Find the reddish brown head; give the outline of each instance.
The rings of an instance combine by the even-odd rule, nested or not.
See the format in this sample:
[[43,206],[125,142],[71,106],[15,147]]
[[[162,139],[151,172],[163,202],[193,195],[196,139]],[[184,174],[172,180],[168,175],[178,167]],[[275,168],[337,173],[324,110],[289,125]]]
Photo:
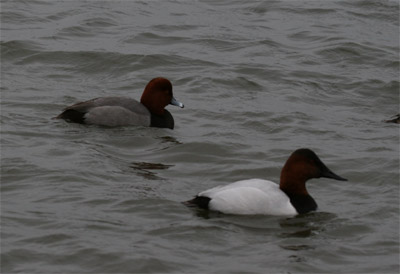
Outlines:
[[170,81],[165,78],[159,77],[151,80],[146,86],[140,100],[143,105],[147,107],[150,112],[159,115],[164,115],[164,108],[169,104],[174,104],[183,107],[183,104],[178,102],[173,98],[172,85]]
[[345,179],[337,175],[328,169],[325,165],[313,151],[309,149],[299,149],[292,153],[292,154],[286,162],[281,172],[280,183],[280,188],[287,193],[298,194],[308,194],[305,185],[306,181],[313,178],[318,178],[322,177],[345,181]]

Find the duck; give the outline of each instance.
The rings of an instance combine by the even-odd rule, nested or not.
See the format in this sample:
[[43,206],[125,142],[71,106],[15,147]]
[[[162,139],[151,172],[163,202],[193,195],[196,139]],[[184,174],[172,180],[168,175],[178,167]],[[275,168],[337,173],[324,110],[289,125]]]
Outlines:
[[174,121],[173,117],[169,111],[164,108],[169,104],[184,108],[184,104],[176,100],[173,95],[172,84],[168,79],[162,77],[158,77],[149,81],[145,88],[141,97],[140,102],[134,99],[126,97],[101,97],[82,102],[66,107],[61,114],[54,118],[59,119],[63,119],[69,122],[84,124],[113,127],[124,126],[143,126],[174,129]]
[[400,114],[398,114],[393,116],[390,118],[392,119],[386,120],[383,122],[389,123],[393,123],[400,124]]
[[320,159],[315,152],[307,148],[302,148],[294,151],[287,160],[281,171],[279,185],[271,181],[262,179],[251,179],[243,180],[222,186],[218,186],[201,192],[192,199],[182,203],[188,206],[214,211],[225,214],[246,215],[264,215],[287,216],[294,216],[317,210],[317,204],[308,192],[306,188],[306,182],[311,179],[324,177],[341,181],[346,181],[348,180],[332,172]]

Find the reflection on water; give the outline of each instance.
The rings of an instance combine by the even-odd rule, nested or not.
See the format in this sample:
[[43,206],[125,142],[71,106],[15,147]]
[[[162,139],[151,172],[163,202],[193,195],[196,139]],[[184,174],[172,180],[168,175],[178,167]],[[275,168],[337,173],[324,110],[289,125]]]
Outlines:
[[159,163],[139,162],[132,162],[130,166],[131,168],[135,170],[137,175],[141,176],[147,179],[153,180],[157,180],[161,179],[154,170],[165,170],[175,165],[168,165]]
[[284,249],[293,251],[310,250],[316,249],[315,248],[314,246],[306,245],[281,245],[279,246],[283,248]]
[[224,216],[222,213],[205,209],[194,207],[189,207],[185,206],[189,209],[188,210],[192,211],[195,215],[195,216],[206,219],[216,218],[220,218]]
[[182,143],[175,138],[171,136],[165,136],[158,138],[161,139],[163,143],[167,143],[182,144]]
[[317,234],[321,231],[325,229],[327,223],[331,222],[332,220],[336,218],[336,215],[332,213],[322,212],[311,212],[313,213],[302,214],[298,215],[293,218],[288,218],[283,220],[278,223],[283,228],[285,228],[285,232],[281,233],[279,237],[285,238],[289,238],[293,237],[298,238],[307,238]]

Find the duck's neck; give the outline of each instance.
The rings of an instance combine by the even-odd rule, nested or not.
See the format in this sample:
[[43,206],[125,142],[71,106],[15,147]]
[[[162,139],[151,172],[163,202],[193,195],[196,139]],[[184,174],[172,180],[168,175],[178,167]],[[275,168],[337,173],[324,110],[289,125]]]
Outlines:
[[281,173],[280,180],[280,189],[287,193],[306,195],[308,195],[308,193],[306,189],[305,184],[308,178],[304,176],[301,176],[301,173],[289,172],[284,172],[284,169]]
[[160,116],[164,115],[165,111],[166,111],[163,106],[159,105],[157,102],[147,101],[142,99],[141,102],[150,112],[152,114],[158,115]]
[[306,179],[304,178],[292,178],[289,176],[281,176],[280,188],[289,198],[291,203],[296,210],[299,214],[303,214],[311,211],[315,211],[317,209],[317,205],[315,201],[309,194],[306,189],[305,185]]
[[317,204],[313,198],[308,194],[294,194],[289,192],[289,193],[282,190],[286,193],[289,198],[291,203],[298,213],[301,214],[307,213],[311,211],[315,211],[317,208]]

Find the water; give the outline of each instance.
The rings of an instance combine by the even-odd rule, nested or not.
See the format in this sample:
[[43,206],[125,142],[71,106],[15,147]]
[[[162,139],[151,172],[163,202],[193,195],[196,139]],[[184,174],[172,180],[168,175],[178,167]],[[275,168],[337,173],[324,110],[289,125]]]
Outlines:
[[[169,1],[1,1],[1,272],[48,273],[141,273],[274,273],[317,272],[340,273],[399,273],[399,125],[381,122],[399,112],[399,3],[395,1]],[[300,147],[308,147],[316,151],[329,168],[350,181],[344,182],[322,179],[310,181],[307,188],[320,206],[317,212],[293,218],[262,216],[232,216],[196,211],[184,207],[180,202],[189,199],[198,192],[217,185],[248,178],[263,178],[278,181],[281,167],[291,152]],[[184,109],[169,107],[177,125],[174,130],[136,127],[110,128],[72,124],[53,119],[66,105],[100,96],[117,95],[139,99],[145,84],[155,76],[164,76],[172,81],[176,98],[186,104]]]

